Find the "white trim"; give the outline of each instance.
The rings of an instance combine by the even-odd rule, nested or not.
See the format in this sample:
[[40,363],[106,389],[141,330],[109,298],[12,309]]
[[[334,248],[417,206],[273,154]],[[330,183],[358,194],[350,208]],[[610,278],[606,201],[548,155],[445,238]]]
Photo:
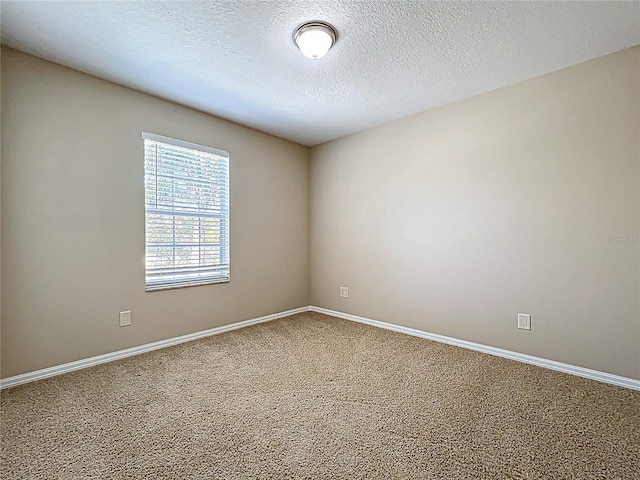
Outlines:
[[521,362],[570,374],[605,383],[640,391],[640,380],[620,376],[511,351],[410,328],[315,306],[306,306],[290,310],[189,334],[89,358],[15,376],[0,380],[0,389],[7,388],[39,380],[108,362],[222,333],[304,312],[311,311],[418,337]]
[[59,375],[132,356],[218,334],[270,321],[295,314],[309,311],[309,306],[298,308],[231,324],[172,338],[92,357],[31,372],[10,377],[0,380],[0,389],[3,389]]
[[229,159],[229,152],[211,147],[168,137],[152,133],[142,132],[142,139],[148,140],[171,145],[183,148],[201,151],[223,157]]
[[605,383],[640,391],[640,380],[634,379],[563,363],[529,355],[480,344],[406,327],[341,312],[318,307],[310,306],[309,310],[315,312],[398,332],[480,352],[525,363],[550,369]]

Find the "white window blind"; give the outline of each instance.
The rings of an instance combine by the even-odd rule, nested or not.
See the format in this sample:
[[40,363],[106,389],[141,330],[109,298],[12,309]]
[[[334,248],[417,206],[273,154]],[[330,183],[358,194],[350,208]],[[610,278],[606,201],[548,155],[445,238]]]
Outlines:
[[229,154],[223,151],[149,133],[143,133],[144,145],[145,189],[146,286],[146,290],[152,290],[230,281],[229,254]]

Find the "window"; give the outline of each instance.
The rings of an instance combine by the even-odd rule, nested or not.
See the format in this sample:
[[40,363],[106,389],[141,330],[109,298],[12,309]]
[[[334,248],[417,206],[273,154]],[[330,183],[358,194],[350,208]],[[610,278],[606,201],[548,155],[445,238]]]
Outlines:
[[143,133],[144,145],[145,196],[146,287],[146,291],[223,282],[228,282],[230,277],[229,254],[229,154],[223,151],[149,133]]

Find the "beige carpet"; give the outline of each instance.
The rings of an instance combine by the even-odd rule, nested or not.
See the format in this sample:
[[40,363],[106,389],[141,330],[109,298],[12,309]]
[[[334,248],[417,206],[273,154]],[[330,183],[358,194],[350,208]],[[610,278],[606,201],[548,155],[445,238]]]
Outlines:
[[640,479],[640,393],[543,369],[313,313],[302,314],[3,391],[0,479],[288,479]]

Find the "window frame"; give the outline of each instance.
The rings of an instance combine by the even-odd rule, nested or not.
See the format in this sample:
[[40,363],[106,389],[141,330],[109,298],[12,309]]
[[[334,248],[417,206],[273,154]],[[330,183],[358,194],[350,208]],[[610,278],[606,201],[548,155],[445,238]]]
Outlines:
[[[229,283],[231,278],[231,254],[230,243],[231,217],[230,194],[230,155],[227,151],[195,143],[147,132],[142,132],[143,146],[143,173],[144,211],[145,279],[145,291],[149,292],[214,284]],[[185,280],[172,280],[162,279],[155,282],[149,283],[147,277],[147,251],[148,247],[147,226],[147,192],[146,141],[161,143],[171,146],[214,155],[225,158],[227,163],[226,168],[226,218],[222,218],[226,221],[226,246],[220,241],[220,248],[225,248],[227,255],[227,264],[226,276],[204,277]],[[212,216],[206,216],[202,218],[221,218]]]

